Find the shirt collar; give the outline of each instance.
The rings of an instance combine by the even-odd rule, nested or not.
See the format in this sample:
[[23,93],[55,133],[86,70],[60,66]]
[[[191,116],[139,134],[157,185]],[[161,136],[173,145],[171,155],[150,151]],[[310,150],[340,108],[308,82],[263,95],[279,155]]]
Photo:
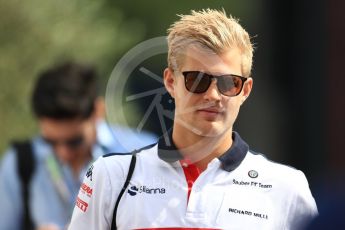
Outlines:
[[[237,132],[233,132],[232,135],[233,142],[231,147],[223,154],[218,158],[221,162],[224,170],[229,172],[232,171],[238,167],[245,157],[247,152],[248,152],[249,148],[248,144],[243,140]],[[178,150],[172,140],[172,131],[169,131],[160,138],[158,142],[158,154],[159,158],[169,163],[171,163],[183,159],[182,154]]]

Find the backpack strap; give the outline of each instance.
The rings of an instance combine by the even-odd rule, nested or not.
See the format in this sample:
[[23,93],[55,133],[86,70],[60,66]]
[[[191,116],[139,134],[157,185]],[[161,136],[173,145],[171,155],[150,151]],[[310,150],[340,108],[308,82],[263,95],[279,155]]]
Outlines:
[[31,217],[29,205],[30,192],[29,187],[30,183],[35,167],[35,160],[30,141],[13,141],[12,145],[16,151],[17,163],[17,171],[21,184],[22,191],[23,209],[22,229],[34,230],[34,225]]
[[126,180],[118,197],[116,201],[114,210],[113,215],[112,223],[111,228],[112,230],[116,230],[117,228],[116,219],[118,206],[121,199],[125,191],[128,186],[133,174],[135,168],[136,160],[136,155],[135,152],[132,156],[130,164],[129,169]]

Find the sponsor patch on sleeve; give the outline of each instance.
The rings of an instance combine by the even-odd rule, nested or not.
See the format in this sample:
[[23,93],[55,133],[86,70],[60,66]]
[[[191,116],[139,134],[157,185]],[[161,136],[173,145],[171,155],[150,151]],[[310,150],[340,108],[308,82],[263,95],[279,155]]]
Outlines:
[[80,193],[86,195],[87,197],[91,197],[92,195],[93,189],[88,185],[84,182],[84,184],[83,182],[80,188]]
[[88,203],[84,201],[78,197],[77,196],[76,205],[81,211],[86,212],[87,208],[88,208]]
[[92,177],[93,171],[94,166],[92,164],[86,173],[86,177],[91,181],[92,181]]

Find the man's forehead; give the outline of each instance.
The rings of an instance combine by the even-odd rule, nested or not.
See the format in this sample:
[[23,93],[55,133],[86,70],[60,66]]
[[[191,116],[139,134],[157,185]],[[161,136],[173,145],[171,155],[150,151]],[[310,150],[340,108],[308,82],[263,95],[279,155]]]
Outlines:
[[72,133],[73,130],[80,129],[86,124],[87,120],[83,119],[64,119],[44,118],[39,118],[38,121],[40,128],[43,131],[49,132],[50,131],[54,131],[58,132],[59,131],[64,130],[67,132],[69,129]]
[[219,74],[230,73],[237,74],[241,75],[241,68],[242,58],[240,50],[236,47],[217,53],[212,50],[208,48],[200,47],[194,45],[187,48],[182,54],[179,64],[180,70],[185,71],[189,70],[210,71],[214,74]]

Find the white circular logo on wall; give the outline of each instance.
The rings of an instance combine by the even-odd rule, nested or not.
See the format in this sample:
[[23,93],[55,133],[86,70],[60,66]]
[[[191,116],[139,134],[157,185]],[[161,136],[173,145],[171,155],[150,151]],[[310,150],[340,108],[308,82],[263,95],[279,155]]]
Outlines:
[[[126,114],[124,108],[125,108],[124,103],[128,103],[135,100],[150,96],[154,97],[149,107],[147,108],[143,117],[133,132],[131,139],[139,144],[142,143],[140,136],[136,134],[141,132],[149,117],[153,111],[157,109],[160,125],[164,134],[167,130],[164,120],[164,116],[170,119],[173,119],[173,112],[164,109],[160,102],[163,95],[167,93],[164,86],[162,77],[146,68],[145,66],[139,66],[146,60],[157,55],[166,54],[168,50],[166,36],[163,36],[150,39],[140,43],[127,52],[119,61],[114,68],[112,72],[107,85],[105,97],[106,107],[106,114],[107,120],[110,124],[123,124],[129,126]],[[125,88],[130,76],[137,67],[143,75],[161,83],[161,87],[156,89],[144,91],[140,93],[126,96],[126,92]],[[120,140],[127,137],[120,136],[116,133],[113,133],[116,139]],[[122,146],[126,149],[130,150],[129,146]],[[119,141],[121,144],[126,145],[127,142],[123,142]]]

